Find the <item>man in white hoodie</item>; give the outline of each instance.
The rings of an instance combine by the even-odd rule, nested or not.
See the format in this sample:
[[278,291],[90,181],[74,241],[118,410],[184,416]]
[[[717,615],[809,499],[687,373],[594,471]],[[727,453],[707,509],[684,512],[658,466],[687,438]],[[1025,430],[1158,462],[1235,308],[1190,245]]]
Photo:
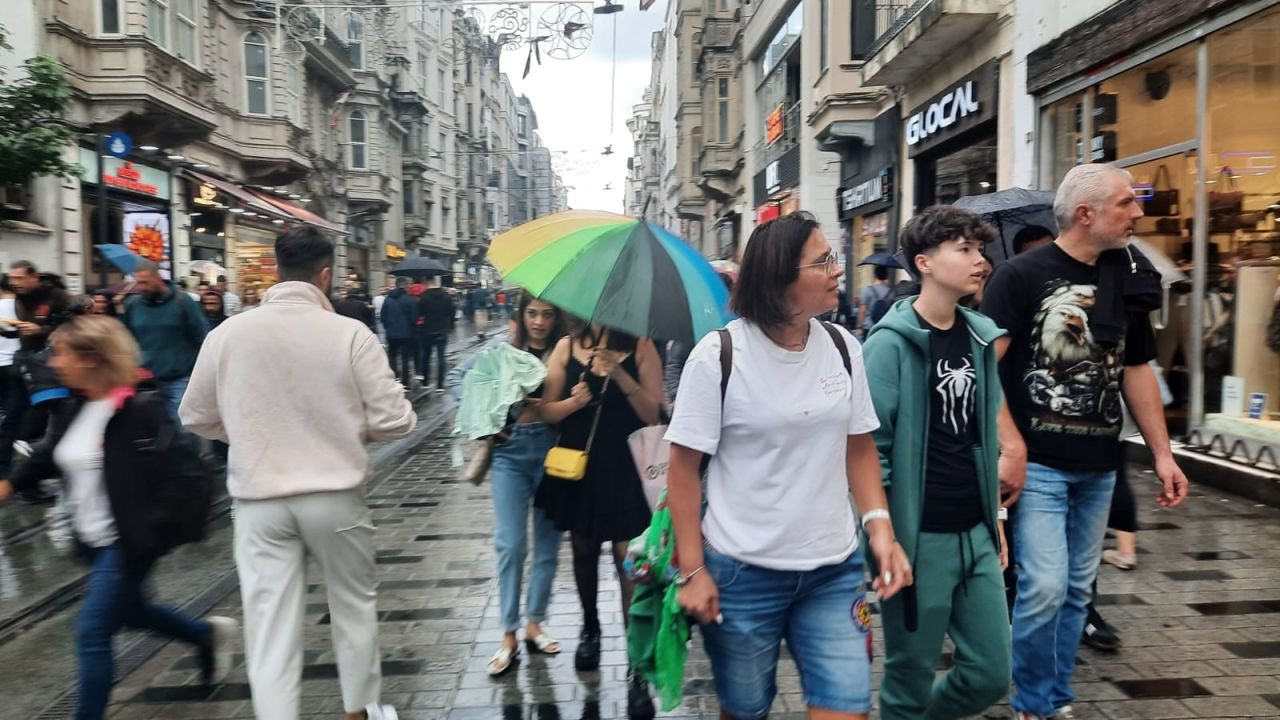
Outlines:
[[347,720],[396,720],[394,708],[380,704],[381,679],[376,610],[374,528],[363,490],[368,463],[364,442],[408,435],[416,425],[416,416],[394,376],[378,338],[361,322],[335,314],[327,298],[333,274],[334,245],[315,228],[301,227],[280,235],[275,244],[279,280],[255,311],[230,318],[207,336],[179,411],[186,429],[205,437],[230,443],[227,488],[234,499],[235,551],[245,615],[247,665],[255,712],[263,720],[294,720],[298,717],[302,663],[306,556],[314,557],[324,574],[335,651]]

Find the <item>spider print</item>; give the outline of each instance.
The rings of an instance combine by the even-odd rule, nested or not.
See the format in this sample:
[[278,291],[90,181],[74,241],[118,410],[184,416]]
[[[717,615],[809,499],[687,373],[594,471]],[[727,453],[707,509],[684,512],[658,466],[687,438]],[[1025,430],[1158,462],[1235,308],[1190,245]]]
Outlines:
[[950,425],[954,433],[958,435],[967,429],[970,415],[973,409],[976,374],[970,358],[965,357],[961,366],[953,368],[948,360],[938,360],[936,366],[938,381],[936,389],[942,400],[943,421]]

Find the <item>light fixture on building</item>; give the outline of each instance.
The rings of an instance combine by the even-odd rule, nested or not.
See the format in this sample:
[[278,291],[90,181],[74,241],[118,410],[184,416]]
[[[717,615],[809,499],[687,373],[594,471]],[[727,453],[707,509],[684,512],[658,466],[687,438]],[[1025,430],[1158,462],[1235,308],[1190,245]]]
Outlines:
[[207,232],[207,228],[203,227],[197,227],[196,229],[195,227],[195,232],[200,233],[205,233]]
[[615,4],[612,0],[605,0],[605,4],[601,6],[598,6],[593,9],[594,14],[605,15],[617,13],[623,11],[623,6],[619,4]]
[[283,225],[284,221],[281,219],[275,219],[271,221],[273,222],[272,223],[276,225]]
[[230,208],[229,211],[234,214],[242,214],[246,212],[244,208]]
[[287,196],[291,199],[299,199],[301,198],[300,194],[295,193],[291,193]]
[[206,163],[195,163],[191,166],[194,168],[201,169],[209,168],[211,166]]
[[160,149],[156,146],[152,145],[142,145],[137,148],[141,151],[150,152],[154,152]]
[[299,202],[306,203],[310,203],[312,200],[312,198],[302,198]]
[[979,181],[979,186],[984,189],[990,188],[991,187],[991,183],[987,181],[981,181],[980,183]]
[[225,237],[225,232],[218,232],[216,235],[216,237]]
[[180,161],[185,160],[185,156],[178,154],[171,154],[167,156],[169,160],[174,161]]

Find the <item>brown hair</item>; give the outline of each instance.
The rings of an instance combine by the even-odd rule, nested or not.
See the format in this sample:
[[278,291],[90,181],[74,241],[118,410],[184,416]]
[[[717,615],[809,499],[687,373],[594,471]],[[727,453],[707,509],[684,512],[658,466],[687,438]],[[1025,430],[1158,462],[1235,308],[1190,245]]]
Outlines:
[[132,335],[119,320],[105,315],[85,315],[78,316],[58,327],[51,336],[51,342],[63,342],[66,348],[79,355],[93,355],[99,359],[103,373],[110,387],[133,387],[137,383],[140,360],[140,350]]
[[[525,311],[533,301],[539,300],[527,291],[521,290],[516,317],[516,326],[515,345],[523,349],[527,349],[529,340],[524,318]],[[556,318],[547,339],[547,347],[553,349],[565,332],[564,313],[553,304],[544,300],[540,300],[556,311]]]
[[790,321],[791,315],[786,298],[786,289],[799,277],[799,266],[805,246],[813,231],[820,227],[813,214],[801,211],[774,219],[757,226],[749,238],[731,300],[733,310],[744,319],[762,327],[782,326]]

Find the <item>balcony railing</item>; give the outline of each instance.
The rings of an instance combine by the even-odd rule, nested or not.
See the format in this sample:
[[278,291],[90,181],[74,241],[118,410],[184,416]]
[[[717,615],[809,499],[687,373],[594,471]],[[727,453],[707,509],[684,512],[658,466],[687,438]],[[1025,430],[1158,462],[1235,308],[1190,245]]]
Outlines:
[[871,52],[873,53],[889,39],[898,33],[918,11],[933,0],[874,0],[875,16],[875,41]]
[[801,102],[798,101],[784,110],[782,117],[782,126],[781,135],[770,143],[767,139],[762,142],[763,148],[763,165],[766,165],[778,159],[788,151],[797,146],[800,142],[801,108]]

